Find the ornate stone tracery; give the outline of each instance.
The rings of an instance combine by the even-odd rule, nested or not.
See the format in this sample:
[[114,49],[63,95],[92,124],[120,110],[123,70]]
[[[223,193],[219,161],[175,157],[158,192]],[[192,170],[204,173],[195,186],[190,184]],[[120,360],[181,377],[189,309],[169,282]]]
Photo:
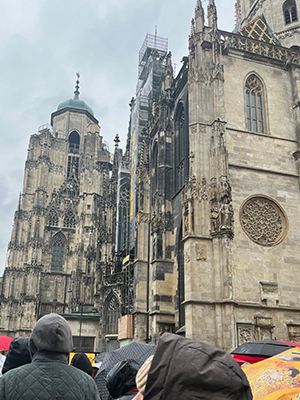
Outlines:
[[244,51],[269,58],[280,62],[293,64],[300,65],[300,53],[293,51],[293,49],[289,49],[271,44],[262,42],[242,36],[238,34],[229,34],[226,32],[222,32],[221,37],[222,47],[223,51],[227,52],[229,48],[240,51]]
[[242,204],[240,214],[240,222],[244,231],[250,239],[259,244],[265,246],[275,246],[282,242],[286,236],[288,223],[287,218],[284,211],[277,202],[270,198],[260,195],[256,195],[249,198]]

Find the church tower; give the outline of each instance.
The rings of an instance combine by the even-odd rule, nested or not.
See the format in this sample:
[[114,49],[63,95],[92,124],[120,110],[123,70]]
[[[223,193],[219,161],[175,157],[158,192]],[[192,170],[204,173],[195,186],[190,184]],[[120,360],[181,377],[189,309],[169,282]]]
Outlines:
[[[281,44],[286,47],[299,46],[300,24],[299,16],[300,0],[238,0],[236,2],[236,19],[237,25],[236,30],[240,30],[248,25],[258,17],[263,16]],[[263,28],[260,23],[257,29],[262,33]],[[256,30],[253,27],[251,29]]]
[[[240,24],[234,33],[219,31],[217,8],[214,0],[209,0],[205,19],[203,1],[197,0],[189,38],[189,55],[182,59],[182,67],[176,77],[172,78],[171,63],[168,55],[159,98],[153,107],[154,111],[148,125],[148,134],[144,136],[144,148],[148,150],[138,168],[137,175],[143,177],[137,192],[142,194],[144,210],[149,213],[149,233],[142,224],[136,225],[137,255],[147,248],[148,263],[141,278],[136,281],[136,314],[144,312],[148,333],[136,328],[134,338],[156,341],[162,332],[169,331],[230,351],[245,342],[271,339],[275,337],[282,340],[300,342],[299,295],[298,285],[294,278],[299,272],[300,249],[298,237],[300,192],[299,187],[299,105],[300,53],[295,46],[300,45],[293,6],[299,5],[297,1],[285,2],[262,0],[237,2]],[[286,32],[289,24],[291,36],[285,36],[280,32]],[[291,12],[289,22],[286,10]]]
[[85,351],[94,351],[98,346],[99,314],[102,314],[101,305],[101,278],[113,265],[112,256],[113,221],[114,209],[112,188],[110,181],[112,166],[112,158],[100,133],[99,123],[90,107],[79,98],[79,73],[73,98],[60,104],[57,109],[51,116],[51,125],[41,126],[37,134],[31,134],[25,168],[23,189],[15,215],[11,239],[9,246],[8,265],[4,272],[1,297],[1,319],[0,326],[1,334],[13,336],[27,336],[39,317],[50,312],[60,313],[68,319],[72,327],[75,348]]

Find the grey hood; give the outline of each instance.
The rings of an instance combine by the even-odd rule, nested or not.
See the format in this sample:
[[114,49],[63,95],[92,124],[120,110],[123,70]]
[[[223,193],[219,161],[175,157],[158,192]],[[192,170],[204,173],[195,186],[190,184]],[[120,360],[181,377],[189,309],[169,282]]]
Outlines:
[[29,341],[29,345],[31,353],[34,354],[41,351],[47,351],[68,354],[72,351],[73,347],[73,343],[72,334],[70,327],[67,321],[61,316],[55,313],[51,313],[40,318],[34,327]]

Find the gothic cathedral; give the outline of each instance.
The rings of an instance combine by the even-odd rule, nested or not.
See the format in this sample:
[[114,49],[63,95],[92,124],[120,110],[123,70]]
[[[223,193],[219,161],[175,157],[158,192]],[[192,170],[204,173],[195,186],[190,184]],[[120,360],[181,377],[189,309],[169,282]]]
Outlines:
[[137,91],[130,103],[130,117],[126,146],[123,153],[116,136],[114,154],[110,154],[101,135],[98,122],[89,106],[79,98],[79,79],[72,99],[60,104],[51,117],[51,126],[43,126],[37,134],[31,136],[25,170],[23,191],[15,214],[7,267],[2,280],[0,332],[12,336],[28,336],[37,318],[49,312],[56,312],[65,316],[71,324],[76,347],[88,351],[108,351],[118,346],[123,339],[155,343],[161,333],[168,331],[203,341],[228,351],[247,341],[278,339],[300,342],[300,291],[295,277],[299,276],[300,172],[300,0],[236,0],[236,26],[232,33],[219,30],[215,0],[209,0],[206,14],[201,1],[197,0],[189,38],[189,52],[182,60],[182,67],[175,77],[166,39],[148,34],[140,50]]

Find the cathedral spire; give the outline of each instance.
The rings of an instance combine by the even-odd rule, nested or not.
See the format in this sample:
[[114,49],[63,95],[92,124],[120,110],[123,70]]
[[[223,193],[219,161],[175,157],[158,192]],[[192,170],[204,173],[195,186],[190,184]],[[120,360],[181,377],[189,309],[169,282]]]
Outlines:
[[80,90],[79,92],[79,86],[80,80],[79,82],[80,77],[80,73],[78,71],[76,74],[77,78],[76,83],[74,94],[74,98],[72,99],[77,100],[79,99]]
[[214,29],[218,29],[217,22],[217,9],[214,0],[209,0],[209,4],[207,9],[208,15],[208,25]]
[[204,11],[201,0],[197,0],[197,2],[195,10],[195,33],[200,32],[203,30],[205,22],[205,18]]

